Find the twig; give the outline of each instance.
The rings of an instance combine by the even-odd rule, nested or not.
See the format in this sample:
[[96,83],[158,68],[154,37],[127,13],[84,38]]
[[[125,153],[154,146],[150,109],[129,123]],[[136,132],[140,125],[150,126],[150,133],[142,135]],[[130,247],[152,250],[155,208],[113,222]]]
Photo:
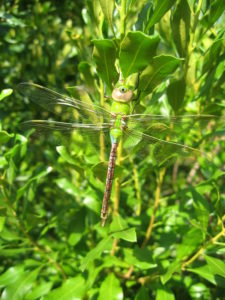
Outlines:
[[156,213],[159,205],[160,199],[161,188],[165,172],[166,169],[164,168],[162,168],[159,173],[159,177],[157,182],[157,186],[155,194],[155,199],[154,204],[153,213],[150,220],[149,225],[146,232],[145,239],[143,242],[141,247],[144,248],[148,242],[151,236],[153,226],[155,219]]
[[224,235],[225,237],[225,229],[223,226],[223,228],[217,235],[212,238],[203,246],[189,259],[186,261],[182,263],[182,270],[185,270],[187,266],[188,266],[198,258],[210,244],[214,244],[220,237]]

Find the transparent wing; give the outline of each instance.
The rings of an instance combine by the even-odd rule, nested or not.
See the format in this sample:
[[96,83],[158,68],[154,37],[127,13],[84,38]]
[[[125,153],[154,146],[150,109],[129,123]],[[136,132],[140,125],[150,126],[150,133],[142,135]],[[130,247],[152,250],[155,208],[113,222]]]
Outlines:
[[65,96],[46,88],[36,84],[30,83],[20,83],[17,87],[18,92],[26,97],[26,98],[39,105],[46,110],[65,117],[66,119],[71,118],[75,119],[79,122],[83,122],[100,123],[103,119],[109,121],[111,116],[110,112],[109,112],[103,108],[93,104],[94,103],[88,103],[72,98]]
[[216,124],[219,119],[219,117],[212,115],[192,115],[174,116],[170,117],[159,115],[145,115],[137,114],[135,115],[129,115],[127,125],[130,130],[138,131],[143,132],[148,135],[161,140],[167,141],[167,140],[182,144],[186,142],[185,137],[189,136],[188,137],[188,146],[192,147],[193,144],[197,144],[201,140],[202,136],[211,130],[212,131]]

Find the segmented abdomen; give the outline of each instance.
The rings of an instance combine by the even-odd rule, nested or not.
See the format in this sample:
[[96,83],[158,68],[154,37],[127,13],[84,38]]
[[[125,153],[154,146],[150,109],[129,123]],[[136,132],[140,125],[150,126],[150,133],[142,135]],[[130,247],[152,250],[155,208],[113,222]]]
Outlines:
[[106,181],[104,196],[102,204],[101,215],[101,223],[103,227],[105,224],[106,218],[107,220],[109,202],[111,193],[113,180],[115,164],[116,160],[116,156],[117,148],[118,144],[117,143],[113,143],[115,144],[112,144],[110,153],[108,167]]

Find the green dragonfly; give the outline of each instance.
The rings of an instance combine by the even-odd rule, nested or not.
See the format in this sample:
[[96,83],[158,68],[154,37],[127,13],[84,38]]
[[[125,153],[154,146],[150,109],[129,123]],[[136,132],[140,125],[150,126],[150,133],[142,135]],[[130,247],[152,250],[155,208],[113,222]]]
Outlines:
[[24,96],[39,105],[46,110],[56,113],[57,112],[62,116],[70,111],[75,112],[76,118],[76,122],[61,122],[49,120],[31,120],[24,123],[27,127],[33,127],[46,130],[59,130],[63,132],[70,132],[75,129],[83,134],[90,134],[109,133],[111,144],[105,188],[101,211],[101,223],[104,227],[107,218],[115,168],[117,151],[118,145],[121,139],[125,140],[124,146],[127,142],[127,148],[136,146],[139,147],[149,144],[157,145],[160,152],[168,156],[168,148],[172,154],[190,155],[202,155],[201,151],[190,146],[179,143],[179,135],[186,130],[191,130],[194,125],[200,126],[200,122],[204,121],[208,122],[215,116],[209,115],[195,115],[169,116],[145,114],[132,114],[133,107],[132,102],[134,97],[132,89],[121,83],[117,84],[112,93],[112,101],[110,111],[103,107],[68,97],[36,84],[30,83],[22,83],[18,85],[18,91]]

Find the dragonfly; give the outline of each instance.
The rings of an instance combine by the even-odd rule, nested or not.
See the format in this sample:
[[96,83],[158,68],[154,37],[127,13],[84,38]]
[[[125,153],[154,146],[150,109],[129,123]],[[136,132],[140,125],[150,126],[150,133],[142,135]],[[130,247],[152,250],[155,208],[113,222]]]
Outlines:
[[136,146],[157,145],[160,152],[168,156],[168,149],[170,149],[170,153],[182,155],[202,155],[202,151],[191,146],[180,143],[178,139],[180,132],[187,130],[191,131],[195,123],[199,125],[203,121],[209,122],[214,116],[210,115],[187,115],[169,116],[149,114],[138,114],[133,113],[133,109],[134,91],[127,85],[120,82],[115,86],[112,92],[110,109],[86,102],[64,95],[41,86],[37,84],[24,82],[18,85],[17,89],[19,93],[40,106],[45,110],[56,113],[58,111],[62,116],[70,111],[78,113],[78,116],[74,122],[65,122],[49,120],[30,120],[23,123],[29,127],[47,130],[55,130],[65,132],[78,131],[82,134],[90,134],[95,135],[101,132],[108,134],[111,144],[111,148],[109,156],[104,195],[102,200],[101,217],[101,225],[104,227],[108,216],[109,206],[114,176],[118,146],[121,140],[123,140],[128,149]]

